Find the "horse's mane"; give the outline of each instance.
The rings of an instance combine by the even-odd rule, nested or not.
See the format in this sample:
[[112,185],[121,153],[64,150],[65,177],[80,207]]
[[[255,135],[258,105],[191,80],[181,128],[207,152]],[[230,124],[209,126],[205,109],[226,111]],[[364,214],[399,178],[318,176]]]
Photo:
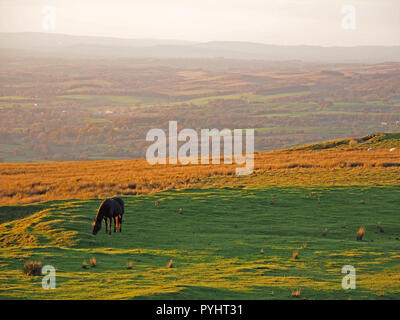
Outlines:
[[103,201],[99,207],[98,210],[95,220],[97,222],[101,221],[103,219],[104,213],[104,206],[105,202],[109,199],[107,199]]

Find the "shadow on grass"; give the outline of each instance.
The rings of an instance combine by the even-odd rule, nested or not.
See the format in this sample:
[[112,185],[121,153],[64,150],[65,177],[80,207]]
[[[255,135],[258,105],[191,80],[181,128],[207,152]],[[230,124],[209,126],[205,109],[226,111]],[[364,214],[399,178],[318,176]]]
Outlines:
[[45,209],[45,207],[41,205],[16,205],[14,206],[1,206],[0,209],[0,224],[10,221],[11,221],[27,217],[28,216]]
[[243,299],[244,294],[242,292],[238,292],[227,289],[213,288],[209,287],[195,286],[176,286],[182,289],[176,292],[166,293],[158,293],[142,296],[137,296],[132,300],[179,300],[194,299],[198,300],[215,299]]

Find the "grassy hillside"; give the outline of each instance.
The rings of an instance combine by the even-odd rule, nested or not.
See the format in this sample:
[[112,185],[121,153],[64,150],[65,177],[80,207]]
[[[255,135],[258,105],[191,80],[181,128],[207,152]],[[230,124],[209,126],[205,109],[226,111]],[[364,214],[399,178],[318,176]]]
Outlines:
[[[400,244],[399,192],[400,162],[399,151],[390,152],[389,148],[398,146],[399,134],[377,134],[366,137],[329,142],[274,152],[256,154],[254,174],[246,176],[234,176],[235,165],[163,166],[150,166],[144,160],[19,164],[0,164],[0,267],[0,298],[11,299],[300,299],[400,299],[400,269],[398,248]],[[103,228],[96,237],[91,234],[91,225],[102,198],[121,195],[127,204],[122,233],[107,236]],[[44,290],[41,286],[41,276],[26,276],[21,272],[26,261],[36,261],[55,266],[57,271],[57,290]],[[341,287],[343,265],[352,265],[356,268],[357,290],[344,291]],[[96,267],[82,268],[82,262],[95,257]],[[362,241],[356,241],[356,233],[361,226],[367,230]],[[291,296],[293,291],[301,289],[300,297]],[[166,267],[172,259],[173,268]]]
[[371,148],[374,149],[383,149],[400,148],[400,133],[375,133],[363,137],[346,139],[341,139],[329,141],[307,145],[288,149],[297,151],[304,150],[317,150],[336,149],[340,149],[351,148],[355,150],[367,150]]
[[[75,162],[54,162],[27,164],[23,163],[0,163],[0,204],[28,203],[61,199],[75,199],[102,198],[116,194],[123,195],[136,195],[153,193],[165,190],[191,188],[211,188],[227,186],[234,187],[245,185],[254,188],[261,186],[321,186],[344,185],[398,185],[400,174],[400,133],[378,134],[362,138],[333,141],[279,151],[255,154],[255,166],[253,175],[239,177],[234,174],[236,165],[149,165],[146,160],[118,160]],[[399,147],[394,153],[388,150],[393,147]],[[349,145],[352,140],[360,142]],[[367,151],[371,147],[374,151]]]
[[[0,207],[12,218],[14,211],[24,208],[34,214],[21,219],[9,221],[0,225],[0,260],[2,271],[0,275],[0,298],[35,299],[147,299],[155,298],[182,299],[400,299],[400,278],[399,257],[400,232],[398,212],[400,188],[396,187],[351,187],[305,188],[288,187],[253,190],[238,188],[174,191],[147,195],[125,197],[126,213],[122,233],[104,234],[103,228],[97,236],[91,235],[91,223],[100,200],[87,200],[53,201],[35,205]],[[45,290],[41,289],[41,277],[29,277],[22,274],[22,267],[28,259],[57,267],[57,290]],[[341,267],[353,264],[357,273],[357,289],[345,291],[341,287]],[[83,260],[89,261],[92,256],[98,261],[95,268],[82,269]],[[363,241],[356,241],[356,232],[362,225],[367,229]],[[292,297],[292,291],[301,289],[300,297]],[[384,230],[383,234],[375,227],[379,221]],[[168,269],[167,264],[172,258],[174,267]],[[126,269],[127,261],[132,261],[132,269]],[[298,259],[292,259],[293,252],[298,252]],[[321,236],[324,228],[328,230],[326,236]],[[183,214],[179,214],[179,208],[183,208]]]

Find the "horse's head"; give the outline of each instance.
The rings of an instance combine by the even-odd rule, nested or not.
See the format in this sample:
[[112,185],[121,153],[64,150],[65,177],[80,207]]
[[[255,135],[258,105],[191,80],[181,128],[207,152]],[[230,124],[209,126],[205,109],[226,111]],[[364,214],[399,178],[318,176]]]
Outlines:
[[93,235],[96,235],[100,229],[101,227],[101,222],[102,221],[98,222],[95,220],[92,225],[93,225],[93,232],[92,230]]

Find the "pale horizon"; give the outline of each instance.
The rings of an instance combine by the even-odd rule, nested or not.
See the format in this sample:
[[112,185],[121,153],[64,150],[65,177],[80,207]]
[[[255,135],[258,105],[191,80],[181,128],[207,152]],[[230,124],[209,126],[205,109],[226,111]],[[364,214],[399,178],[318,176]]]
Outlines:
[[[229,41],[250,42],[277,45],[301,45],[330,47],[335,46],[400,46],[400,2],[393,0],[380,1],[376,0],[360,0],[343,2],[336,0],[325,2],[318,0],[278,0],[270,3],[254,0],[221,0],[216,3],[212,1],[174,0],[168,1],[150,0],[145,3],[137,1],[128,2],[123,0],[108,1],[104,0],[69,1],[65,0],[0,0],[0,32],[46,32],[79,36],[90,36],[132,39],[154,39],[198,42]],[[45,30],[42,23],[44,14],[42,10],[45,5],[56,8],[56,16],[54,30]],[[355,12],[355,27],[351,29],[344,29],[342,24],[344,15],[342,11],[344,5],[354,6]]]

